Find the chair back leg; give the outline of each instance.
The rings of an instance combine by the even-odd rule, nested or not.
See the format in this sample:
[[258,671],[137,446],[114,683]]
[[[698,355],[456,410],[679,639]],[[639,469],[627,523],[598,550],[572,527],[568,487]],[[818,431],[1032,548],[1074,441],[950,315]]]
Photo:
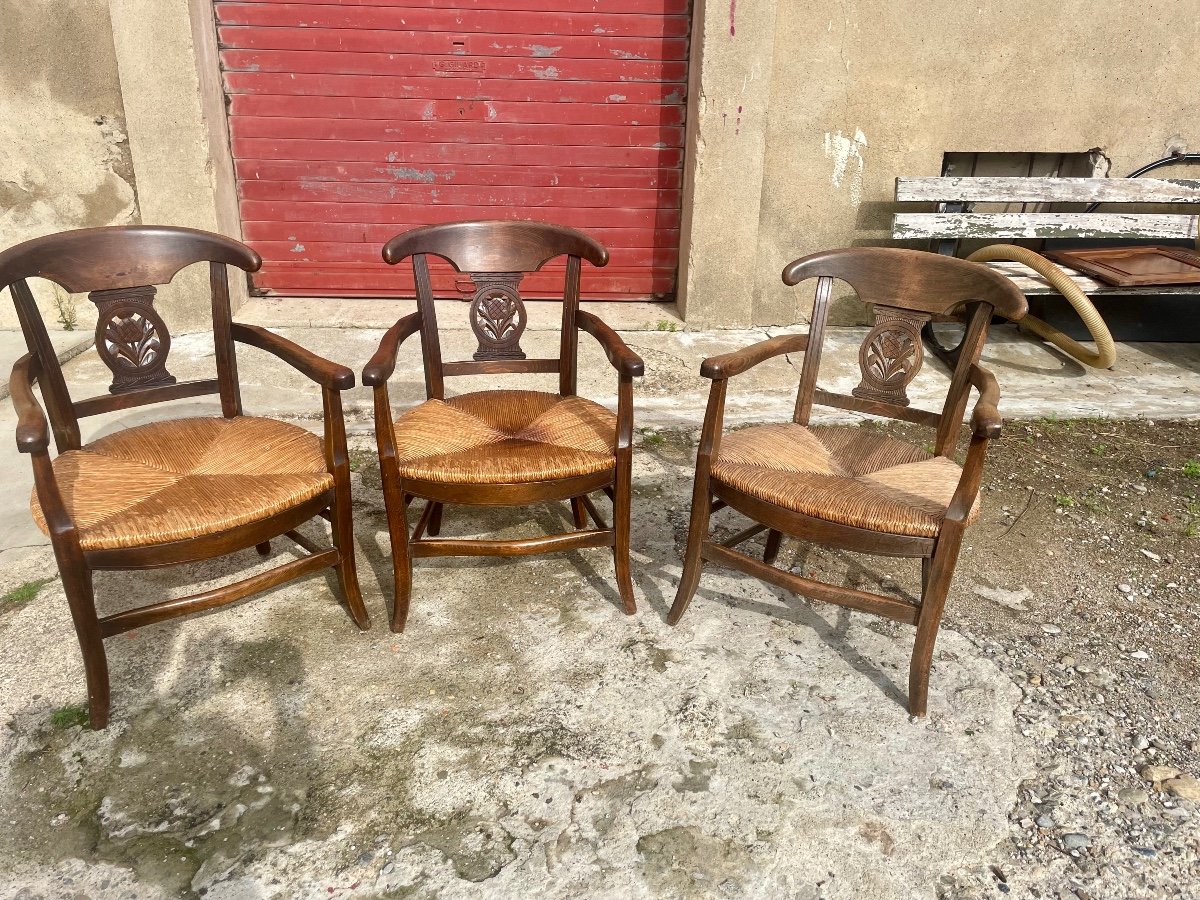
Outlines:
[[581,529],[587,526],[588,514],[582,497],[573,497],[570,502],[572,511],[572,518],[573,524],[576,529]]
[[782,537],[782,533],[773,529],[769,530],[765,546],[763,559],[766,564],[773,565],[777,557],[781,545]]
[[432,537],[437,537],[440,533],[444,504],[439,502],[433,504],[427,528],[428,535]]

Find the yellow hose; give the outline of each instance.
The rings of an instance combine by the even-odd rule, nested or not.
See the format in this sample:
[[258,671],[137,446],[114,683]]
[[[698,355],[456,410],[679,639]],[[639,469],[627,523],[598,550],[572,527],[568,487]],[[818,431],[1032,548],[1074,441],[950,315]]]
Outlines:
[[1096,348],[1094,352],[1044,321],[1031,315],[1026,315],[1018,324],[1022,329],[1030,331],[1087,365],[1097,368],[1109,368],[1115,363],[1116,353],[1113,337],[1093,303],[1064,271],[1041,255],[1027,248],[1005,244],[986,246],[971,254],[968,259],[979,262],[1002,260],[1019,262],[1032,269],[1045,278],[1074,308],[1095,340]]

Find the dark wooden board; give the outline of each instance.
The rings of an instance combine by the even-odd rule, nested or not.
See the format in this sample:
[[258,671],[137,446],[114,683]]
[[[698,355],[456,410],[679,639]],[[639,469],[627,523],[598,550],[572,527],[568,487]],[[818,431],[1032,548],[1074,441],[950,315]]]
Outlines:
[[1050,259],[1093,276],[1109,284],[1120,286],[1136,286],[1190,284],[1200,284],[1200,254],[1184,249],[1154,246],[1084,249],[1051,252],[1044,254]]

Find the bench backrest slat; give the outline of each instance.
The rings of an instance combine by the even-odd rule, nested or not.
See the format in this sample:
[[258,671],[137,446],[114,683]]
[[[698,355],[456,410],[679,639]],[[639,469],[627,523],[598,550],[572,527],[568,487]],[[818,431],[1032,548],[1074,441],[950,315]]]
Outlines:
[[1200,203],[1200,180],[1173,180],[1138,178],[984,177],[929,177],[896,179],[896,200],[900,202],[984,202],[1017,203],[1099,202],[1112,203]]
[[949,213],[899,213],[894,216],[893,234],[896,239],[1025,239],[1100,238],[1176,240],[1198,238],[1197,216],[1179,215],[1096,213]]

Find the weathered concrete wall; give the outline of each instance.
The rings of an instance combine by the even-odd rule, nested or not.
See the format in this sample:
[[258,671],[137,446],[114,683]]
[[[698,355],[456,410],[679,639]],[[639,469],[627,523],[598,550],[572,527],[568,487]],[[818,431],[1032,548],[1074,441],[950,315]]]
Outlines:
[[[1194,0],[1112,0],[1099,15],[1095,3],[1079,0],[1051,4],[1006,0],[968,6],[947,0],[778,0],[754,4],[706,0],[700,44],[699,90],[693,92],[695,128],[692,240],[684,301],[688,324],[787,324],[805,319],[810,295],[784,287],[778,275],[789,259],[827,247],[888,242],[896,175],[938,175],[945,151],[1080,152],[1099,146],[1118,176],[1173,149],[1200,147],[1200,95],[1190,74],[1200,53],[1200,23]],[[842,322],[862,317],[856,302],[845,302],[838,311]],[[750,243],[755,246],[752,274],[746,269]],[[744,112],[739,129],[731,113],[741,104]],[[756,65],[770,65],[770,78],[759,77]]]
[[[0,221],[0,248],[50,232],[76,228],[136,222],[139,216],[107,0],[0,0]],[[6,293],[0,301],[0,327],[17,327],[12,305]],[[51,322],[58,316],[52,307],[56,292],[45,285],[37,291]],[[95,313],[84,300],[77,304],[82,329]],[[59,291],[58,298],[69,305],[71,299]]]
[[[220,170],[220,145],[214,146],[214,137],[223,133],[218,129],[210,132],[203,101],[201,68],[215,66],[215,55],[210,58],[203,52],[211,48],[196,40],[196,30],[211,26],[211,0],[109,0],[116,51],[143,220],[155,224],[184,226],[239,236],[219,214],[218,174],[232,182],[232,173]],[[160,303],[173,330],[211,328],[207,269],[200,265],[181,272],[170,286],[159,290]],[[192,6],[207,8],[209,19],[198,15],[194,24]]]
[[[232,175],[217,75],[211,0],[0,0],[0,153],[4,161],[0,176],[0,246],[6,247],[35,236],[73,228],[140,222],[194,227],[239,237]],[[201,266],[186,271],[160,290],[158,303],[173,331],[211,328],[207,270]],[[96,314],[92,304],[42,284],[34,287],[51,323],[58,317],[55,300],[71,305],[79,317],[79,329],[91,329]],[[0,327],[17,327],[10,301],[0,303]],[[245,296],[244,280],[234,277],[234,304]]]
[[[787,260],[821,248],[888,241],[895,176],[937,174],[945,151],[1078,152],[1100,147],[1118,175],[1171,149],[1200,147],[1200,98],[1189,75],[1200,52],[1200,23],[1193,0],[1110,0],[1101,17],[1088,0],[1067,0],[1056,5],[1000,0],[969,10],[950,0],[696,0],[680,305],[690,326],[791,324],[805,318],[809,296],[783,287],[777,275]],[[0,245],[67,228],[140,221],[193,226],[239,236],[208,0],[0,0]],[[159,295],[173,329],[203,328],[209,320],[203,273],[187,273]],[[852,299],[835,306],[835,321],[858,322],[863,312]],[[0,303],[0,326],[13,327],[8,301]],[[77,304],[84,328],[92,311],[85,301]]]

